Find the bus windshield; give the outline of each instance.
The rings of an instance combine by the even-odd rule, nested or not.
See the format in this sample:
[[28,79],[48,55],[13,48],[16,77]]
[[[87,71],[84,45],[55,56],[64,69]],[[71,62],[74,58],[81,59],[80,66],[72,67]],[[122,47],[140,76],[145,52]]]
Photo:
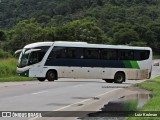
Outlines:
[[20,55],[18,62],[18,67],[20,68],[30,65],[38,63],[42,60],[45,54],[49,48],[49,46],[44,46],[46,47],[41,47],[31,48],[23,49]]

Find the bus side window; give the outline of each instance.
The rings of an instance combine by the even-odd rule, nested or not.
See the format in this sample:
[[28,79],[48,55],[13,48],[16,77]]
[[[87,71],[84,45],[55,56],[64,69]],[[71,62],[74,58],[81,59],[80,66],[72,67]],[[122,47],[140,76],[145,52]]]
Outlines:
[[101,50],[101,59],[106,59],[107,61],[108,57],[108,51],[106,50]]
[[48,60],[55,59],[55,52],[52,50],[49,55],[48,58]]
[[62,48],[57,51],[56,52],[56,58],[66,58],[67,56],[67,49],[66,48]]
[[102,49],[101,52],[101,57],[102,59],[111,60],[117,60],[118,58],[117,54],[117,50],[115,49]]
[[117,60],[117,51],[115,50],[110,50],[108,56],[109,59],[112,60]]
[[140,55],[138,50],[135,50],[134,53],[134,60],[141,60]]
[[129,50],[127,54],[128,61],[129,60],[134,60],[134,51],[130,50]]
[[119,53],[119,59],[122,60],[133,60],[134,58],[134,51],[130,50],[120,50]]
[[83,57],[83,48],[75,48],[74,53],[73,54],[74,58],[78,59],[82,59]]
[[50,53],[48,57],[48,60],[55,59],[65,58],[66,56],[66,49],[62,47],[54,47]]
[[80,59],[81,53],[81,49],[80,48],[66,47],[65,50],[60,50],[62,51],[57,52],[57,56],[60,58],[73,59]]
[[146,51],[144,50],[135,50],[134,55],[134,59],[137,60],[145,60],[149,58],[150,53],[147,49]]
[[76,58],[76,49],[74,48],[67,48],[67,55],[66,53],[67,58],[71,58],[72,59]]
[[89,49],[85,48],[84,51],[84,58],[87,59],[99,59],[99,49],[96,49],[92,48],[94,49]]
[[145,60],[149,58],[149,51],[141,51],[140,54],[141,60]]

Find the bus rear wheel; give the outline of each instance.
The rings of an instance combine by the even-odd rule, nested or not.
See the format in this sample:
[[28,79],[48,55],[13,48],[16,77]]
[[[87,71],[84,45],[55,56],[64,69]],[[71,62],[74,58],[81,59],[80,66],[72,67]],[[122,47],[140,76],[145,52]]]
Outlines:
[[56,72],[55,72],[51,70],[47,72],[46,77],[48,81],[52,81],[56,80]]
[[36,78],[41,82],[45,81],[46,78]]
[[122,72],[118,72],[115,74],[114,81],[116,83],[121,83],[125,81],[125,74]]

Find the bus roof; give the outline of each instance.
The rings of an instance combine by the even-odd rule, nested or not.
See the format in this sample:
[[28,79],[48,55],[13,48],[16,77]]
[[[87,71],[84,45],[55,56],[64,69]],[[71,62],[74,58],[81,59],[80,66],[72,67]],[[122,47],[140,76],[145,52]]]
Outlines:
[[32,43],[25,46],[24,48],[32,48],[42,46],[52,46],[54,42],[35,42],[37,43]]
[[135,46],[121,45],[113,45],[99,44],[89,44],[86,42],[66,42],[60,41],[62,42],[56,41],[58,42],[54,42],[54,46],[58,46],[71,47],[79,47],[94,48],[108,48],[123,49],[135,49],[144,50],[142,49],[147,50],[151,50],[151,48],[149,47],[141,47]]
[[149,47],[139,47],[135,46],[119,45],[114,45],[98,44],[89,44],[86,42],[75,42],[69,41],[71,42],[65,41],[57,41],[53,42],[38,42],[26,45],[24,48],[32,48],[42,46],[53,46],[51,45],[57,46],[72,47],[79,47],[94,48],[108,48],[123,49],[132,49],[147,50],[151,50],[151,48]]

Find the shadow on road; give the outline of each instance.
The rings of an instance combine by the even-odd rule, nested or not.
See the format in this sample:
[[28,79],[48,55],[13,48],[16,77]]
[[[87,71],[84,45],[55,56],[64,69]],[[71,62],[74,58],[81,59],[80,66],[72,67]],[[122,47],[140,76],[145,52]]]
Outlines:
[[54,81],[57,82],[77,82],[84,83],[82,82],[86,83],[84,82],[97,83],[105,83],[105,81],[101,80],[103,81],[79,81],[81,80],[77,81],[78,80],[72,81],[67,81],[69,80],[62,81],[58,80],[60,81]]

